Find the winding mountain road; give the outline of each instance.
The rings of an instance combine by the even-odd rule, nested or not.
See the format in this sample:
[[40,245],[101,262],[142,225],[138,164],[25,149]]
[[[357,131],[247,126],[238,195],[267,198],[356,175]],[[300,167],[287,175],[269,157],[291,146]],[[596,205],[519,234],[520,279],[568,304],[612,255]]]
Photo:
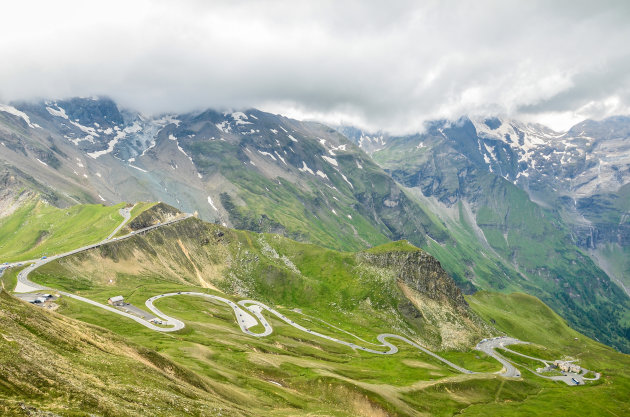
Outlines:
[[[503,364],[505,371],[503,376],[512,377],[520,377],[520,372],[513,364],[511,360],[506,358],[494,350],[497,348],[528,359],[541,362],[546,367],[555,361],[547,360],[523,354],[519,352],[507,348],[507,346],[515,344],[529,344],[511,337],[503,336],[490,339],[483,339],[474,349],[482,351]],[[598,380],[602,374],[595,372],[595,378],[586,378],[583,376],[591,372],[583,367],[580,373],[562,372],[562,375],[544,375],[530,368],[525,368],[529,371],[539,377],[546,379],[565,382],[568,385],[579,385],[584,384],[584,381],[591,381]]]
[[[387,341],[386,339],[393,339],[402,341],[420,350],[462,373],[470,374],[474,372],[461,367],[430,351],[405,337],[393,334],[378,334],[377,339],[383,348],[389,348],[385,351],[365,347],[330,336],[311,330],[295,322],[276,310],[260,302],[252,300],[242,300],[237,303],[222,297],[204,293],[184,291],[159,295],[148,299],[145,304],[152,313],[159,317],[172,327],[163,329],[160,331],[176,331],[184,327],[184,323],[161,312],[153,303],[162,298],[180,295],[184,295],[204,297],[225,303],[233,309],[238,324],[243,332],[254,337],[264,337],[272,333],[272,327],[261,313],[264,309],[291,326],[312,336],[321,338],[359,350],[375,354],[390,355],[398,353],[398,347]],[[252,332],[250,328],[259,324],[263,325],[263,331],[259,333]]]
[[[138,230],[117,238],[113,237],[130,218],[130,210],[121,210],[124,220],[106,239],[101,242],[83,247],[58,255],[36,260],[18,274],[18,281],[14,292],[19,293],[46,290],[55,291],[67,297],[78,300],[133,320],[149,329],[160,332],[174,332],[182,329],[186,326],[182,321],[164,314],[154,305],[155,301],[168,297],[179,296],[193,296],[206,298],[223,303],[232,308],[237,322],[242,332],[254,337],[264,337],[273,333],[273,328],[263,315],[263,311],[270,313],[294,328],[313,336],[346,346],[353,349],[380,355],[392,355],[398,352],[398,347],[388,340],[396,340],[407,344],[438,360],[463,374],[475,374],[476,372],[461,367],[403,336],[388,333],[380,334],[376,337],[380,345],[368,342],[372,346],[383,348],[383,350],[363,346],[314,331],[295,322],[280,312],[258,301],[250,300],[242,300],[236,303],[226,298],[205,293],[185,291],[160,294],[147,299],[144,305],[163,322],[159,326],[142,318],[107,305],[70,293],[56,290],[34,283],[28,279],[28,275],[34,270],[51,261],[96,248],[114,241],[123,240],[154,229],[188,219],[192,216],[188,215]],[[507,359],[495,351],[495,348],[502,348],[510,344],[527,343],[514,338],[504,337],[498,337],[491,339],[485,339],[478,343],[475,349],[482,351],[500,362],[505,368],[496,373],[509,378],[517,378],[521,376],[520,371]],[[258,326],[262,324],[262,331],[254,332],[250,329]],[[9,265],[14,266],[30,262],[26,261]],[[532,358],[544,362],[542,359]],[[542,377],[548,377],[535,373]]]
[[126,223],[130,215],[123,215],[124,219],[121,223],[108,238],[100,242],[82,247],[68,252],[35,260],[18,262],[8,265],[9,266],[15,266],[32,262],[33,263],[18,273],[16,288],[14,290],[15,293],[21,293],[44,290],[51,290],[51,289],[33,282],[28,279],[28,275],[34,270],[49,262],[72,255],[102,246],[109,243],[127,239],[136,235],[145,233],[151,230],[164,226],[182,221],[192,217],[189,213],[184,216],[172,219],[163,223],[159,223],[130,233],[120,237],[112,238]]
[[519,370],[509,361],[504,357],[495,351],[495,349],[507,345],[519,343],[527,343],[514,338],[506,337],[496,337],[491,339],[484,339],[476,345],[475,349],[483,352],[492,357],[503,365],[505,370],[506,371],[502,374],[507,377],[520,377],[521,375]]
[[123,216],[123,220],[106,239],[104,239],[105,242],[111,240],[118,232],[129,220],[131,216],[131,211],[135,206],[135,205],[132,207],[126,207],[119,210],[119,213]]

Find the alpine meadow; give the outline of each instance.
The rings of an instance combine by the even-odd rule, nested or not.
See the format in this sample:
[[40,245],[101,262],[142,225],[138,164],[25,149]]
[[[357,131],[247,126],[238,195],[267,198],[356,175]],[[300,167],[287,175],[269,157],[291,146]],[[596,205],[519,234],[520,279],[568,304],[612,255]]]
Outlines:
[[7,416],[568,416],[630,415],[630,53],[630,8],[625,1],[546,2],[448,1],[395,2],[269,1],[214,2],[143,0],[131,3],[27,0],[7,6],[0,16],[2,27],[0,81],[0,415]]

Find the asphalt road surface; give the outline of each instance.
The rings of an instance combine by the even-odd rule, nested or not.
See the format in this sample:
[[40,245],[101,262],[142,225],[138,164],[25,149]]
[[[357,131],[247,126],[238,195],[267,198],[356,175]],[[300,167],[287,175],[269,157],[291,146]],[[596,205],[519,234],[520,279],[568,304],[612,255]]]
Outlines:
[[[509,377],[520,377],[520,371],[513,365],[511,361],[499,353],[495,351],[496,347],[512,353],[532,360],[541,362],[541,365],[548,366],[554,362],[553,360],[547,360],[530,356],[512,350],[506,347],[515,344],[526,344],[529,342],[524,342],[514,338],[505,336],[489,339],[485,339],[478,343],[475,349],[482,351],[502,363],[504,367],[504,371],[503,375]],[[595,378],[585,378],[584,375],[591,371],[583,368],[580,373],[562,372],[562,375],[555,375],[551,376],[541,374],[535,370],[525,368],[534,374],[542,378],[564,382],[568,385],[583,385],[585,381],[600,379],[600,373],[595,373]]]
[[[398,352],[398,347],[388,340],[396,340],[407,344],[431,356],[463,374],[472,374],[476,373],[457,365],[403,336],[387,333],[379,334],[376,338],[381,344],[370,344],[382,350],[363,346],[314,331],[295,322],[276,310],[260,302],[252,300],[242,300],[237,303],[225,298],[205,293],[184,291],[157,295],[148,299],[145,303],[146,307],[162,321],[161,326],[155,324],[137,316],[77,295],[44,287],[29,280],[28,275],[35,269],[51,261],[95,248],[114,241],[123,240],[154,229],[187,219],[189,215],[145,228],[117,238],[112,238],[130,218],[130,210],[121,209],[124,220],[104,241],[61,254],[42,259],[11,264],[10,267],[30,262],[34,262],[18,274],[18,282],[14,292],[21,293],[36,291],[49,290],[131,319],[148,328],[160,332],[174,332],[182,329],[186,326],[182,321],[164,314],[153,303],[163,298],[182,295],[202,297],[221,302],[232,308],[237,322],[242,332],[254,337],[264,337],[272,333],[273,329],[262,313],[265,311],[295,328],[312,336],[320,338],[358,350],[378,355],[391,355]],[[500,362],[504,367],[498,373],[507,378],[519,378],[522,374],[510,361],[494,350],[513,344],[528,343],[506,336],[483,340],[476,345],[475,349],[483,352]],[[562,380],[568,383],[575,374],[552,377],[545,376],[532,371],[536,375],[545,378]],[[254,332],[250,329],[260,325],[262,331]],[[527,357],[545,363],[542,359]],[[600,378],[597,373],[594,379]],[[587,377],[578,381],[587,380]]]
[[119,213],[123,216],[123,220],[120,224],[104,241],[107,241],[113,238],[118,232],[129,220],[131,216],[131,211],[135,205],[133,207],[129,208],[126,207],[119,210]]
[[[45,290],[50,288],[34,283],[28,279],[28,275],[34,270],[51,261],[96,248],[111,242],[127,239],[136,235],[144,233],[157,228],[182,221],[191,217],[192,215],[186,214],[185,216],[137,230],[123,236],[115,238],[109,238],[101,242],[89,245],[61,254],[55,255],[40,259],[29,261],[16,262],[8,266],[16,266],[20,264],[33,263],[19,273],[17,279],[17,284],[14,292],[19,293],[23,293],[27,292]],[[112,236],[125,224],[129,217],[127,217],[110,236]]]
[[504,357],[495,351],[494,349],[512,344],[523,343],[527,343],[511,337],[497,337],[489,339],[484,339],[476,345],[475,349],[483,352],[500,362],[504,368],[502,374],[506,377],[520,377],[521,375],[519,370],[510,362]]

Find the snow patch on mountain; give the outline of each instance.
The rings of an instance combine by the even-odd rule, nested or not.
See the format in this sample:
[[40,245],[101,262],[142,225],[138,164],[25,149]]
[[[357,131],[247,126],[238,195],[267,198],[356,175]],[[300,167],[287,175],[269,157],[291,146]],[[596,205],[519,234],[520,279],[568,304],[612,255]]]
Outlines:
[[128,165],[133,168],[142,172],[147,173],[148,171],[146,170],[131,164]]
[[81,130],[83,132],[87,134],[87,135],[84,139],[84,140],[88,140],[92,142],[94,137],[100,137],[100,136],[93,127],[91,127],[85,126],[75,121],[73,121],[69,120],[70,123]]
[[322,158],[326,161],[332,165],[334,165],[336,168],[338,165],[338,163],[336,159],[328,157],[328,156],[323,155]]
[[253,124],[250,122],[246,120],[248,120],[248,116],[242,112],[233,112],[231,115],[236,125],[242,125]]
[[220,123],[216,123],[215,126],[221,131],[225,133],[230,133],[232,130],[232,128],[229,122],[228,121],[224,121]]
[[267,156],[271,158],[275,161],[277,161],[276,157],[272,154],[268,152],[263,152],[265,151],[258,150],[258,154],[259,153],[262,155]]
[[[175,124],[178,128],[181,122],[181,121],[174,116],[176,115],[169,114],[167,115],[163,115],[163,116],[159,118],[154,120],[154,123],[162,127],[166,126],[170,124]],[[143,118],[143,120],[147,120],[145,119]]]
[[88,153],[87,155],[94,159],[96,159],[106,154],[111,153],[119,142],[129,134],[138,132],[142,130],[142,126],[136,122],[130,126],[126,127],[122,130],[118,131],[116,135],[112,140],[108,142],[106,149],[98,151]]
[[303,164],[302,168],[298,168],[299,171],[303,172],[307,172],[313,175],[315,175],[314,171],[308,167],[306,163],[303,160],[302,163]]
[[179,142],[177,142],[177,147],[180,152],[190,160],[190,162],[194,164],[192,157],[187,154],[184,149],[180,146]]
[[34,128],[41,128],[42,127],[34,123],[31,123],[29,116],[25,113],[19,110],[12,106],[8,105],[0,104],[0,111],[16,116],[22,119],[26,122],[29,127]]
[[[487,153],[491,155],[492,155],[493,159],[496,160],[497,160],[495,152],[495,147],[491,147],[485,143],[484,142],[484,146],[485,148]],[[486,156],[486,154],[483,155]]]
[[361,149],[367,146],[367,141],[376,150],[380,149],[386,145],[386,141],[383,135],[373,136],[369,136],[362,133],[360,137],[358,142]]
[[274,151],[275,155],[286,165],[288,166],[288,165],[285,159],[276,151]]
[[340,174],[346,183],[348,183],[351,188],[354,189],[353,185],[343,173],[340,173]]
[[47,106],[46,109],[51,115],[56,117],[60,117],[64,119],[69,120],[69,119],[64,109],[56,105],[57,109],[53,109],[52,107]]

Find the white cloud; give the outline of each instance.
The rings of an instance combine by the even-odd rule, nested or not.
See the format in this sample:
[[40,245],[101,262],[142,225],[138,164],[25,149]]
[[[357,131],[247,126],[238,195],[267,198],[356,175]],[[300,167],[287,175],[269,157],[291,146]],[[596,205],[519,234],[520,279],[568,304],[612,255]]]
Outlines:
[[[0,39],[0,53],[6,65],[0,66],[0,101],[46,97],[103,94],[145,112],[184,111],[205,107],[256,107],[305,118],[314,117],[331,123],[343,121],[369,128],[384,128],[398,133],[420,129],[426,119],[497,113],[539,120],[566,113],[576,117],[599,117],[620,111],[627,112],[630,101],[630,60],[626,41],[630,38],[630,3],[623,1],[567,2],[453,1],[403,2],[267,1],[120,1],[96,2],[62,1],[14,1],[4,5],[0,20],[4,35]],[[613,97],[618,101],[616,105],[605,104]]]

